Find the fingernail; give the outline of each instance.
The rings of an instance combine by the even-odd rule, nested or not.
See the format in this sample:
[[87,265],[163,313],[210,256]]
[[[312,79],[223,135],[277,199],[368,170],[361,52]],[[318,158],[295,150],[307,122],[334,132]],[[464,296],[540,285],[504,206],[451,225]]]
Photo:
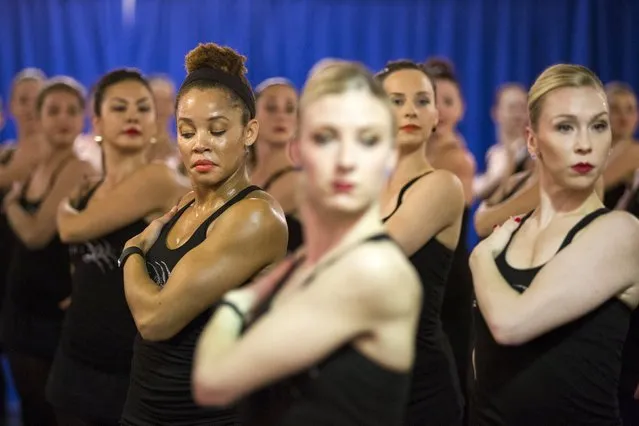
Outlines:
[[515,217],[514,220],[515,222],[519,223],[521,222],[521,218],[519,217]]
[[497,228],[498,226],[499,225],[494,225],[493,228],[493,230]]

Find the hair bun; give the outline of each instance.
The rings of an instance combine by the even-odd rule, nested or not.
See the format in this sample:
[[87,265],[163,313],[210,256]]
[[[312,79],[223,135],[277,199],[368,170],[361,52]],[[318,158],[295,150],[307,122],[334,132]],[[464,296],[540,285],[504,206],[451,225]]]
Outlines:
[[432,75],[437,78],[442,78],[449,79],[455,81],[457,80],[456,76],[455,67],[453,63],[449,59],[442,57],[431,57],[426,60],[423,65],[426,71]]
[[247,72],[245,65],[246,57],[240,54],[230,47],[220,46],[214,43],[201,43],[188,53],[185,58],[185,67],[188,74],[196,70],[204,68],[210,68],[222,71],[238,77],[243,77]]

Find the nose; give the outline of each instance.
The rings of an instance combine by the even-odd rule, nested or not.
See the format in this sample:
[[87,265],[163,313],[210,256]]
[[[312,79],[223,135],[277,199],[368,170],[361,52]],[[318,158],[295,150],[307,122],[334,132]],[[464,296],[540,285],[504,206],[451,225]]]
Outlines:
[[194,141],[192,150],[196,153],[202,153],[210,150],[209,145],[210,147],[210,133],[207,131],[197,131],[194,137]]
[[127,112],[126,119],[128,123],[137,123],[139,120],[139,113],[137,109],[138,108],[132,107],[134,108],[128,108]]
[[578,133],[576,137],[575,144],[575,151],[580,154],[589,154],[592,150],[591,131],[583,131]]
[[356,141],[342,141],[339,146],[336,165],[339,172],[344,173],[350,171],[354,169],[356,152],[355,151]]
[[404,117],[409,118],[413,118],[417,117],[417,110],[413,102],[409,101],[408,101],[404,103],[403,110]]

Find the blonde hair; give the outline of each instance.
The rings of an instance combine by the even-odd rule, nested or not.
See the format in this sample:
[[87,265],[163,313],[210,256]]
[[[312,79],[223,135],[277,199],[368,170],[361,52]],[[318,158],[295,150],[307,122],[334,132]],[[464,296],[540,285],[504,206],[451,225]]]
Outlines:
[[325,96],[342,94],[351,91],[366,91],[379,101],[383,103],[387,110],[392,121],[393,131],[393,135],[395,134],[397,125],[394,111],[385,91],[381,85],[375,78],[371,72],[359,63],[347,61],[332,62],[329,66],[316,70],[309,78],[306,83],[301,94],[299,104],[299,111],[303,110],[311,104]]
[[604,88],[602,82],[594,72],[584,66],[572,64],[557,64],[546,69],[541,73],[532,86],[528,94],[528,105],[529,117],[532,128],[536,129],[543,106],[544,100],[548,94],[558,89],[570,87],[574,88],[589,87],[599,90],[605,95]]

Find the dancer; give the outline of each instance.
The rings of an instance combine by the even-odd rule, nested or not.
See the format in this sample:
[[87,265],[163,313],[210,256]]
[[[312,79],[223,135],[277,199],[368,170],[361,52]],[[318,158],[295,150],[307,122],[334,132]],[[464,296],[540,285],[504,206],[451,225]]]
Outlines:
[[253,183],[261,187],[275,198],[280,204],[286,215],[289,236],[288,251],[293,253],[302,243],[302,232],[301,225],[296,216],[297,206],[297,191],[299,174],[289,155],[291,141],[295,135],[297,124],[297,108],[298,98],[296,90],[291,82],[282,78],[271,78],[258,85],[256,89],[257,119],[260,124],[258,139],[252,147],[252,152],[254,164],[251,173],[251,179]]
[[122,271],[117,267],[117,260],[127,240],[142,232],[151,220],[170,210],[187,190],[174,170],[161,163],[149,164],[146,154],[157,125],[153,99],[148,83],[140,73],[131,69],[119,69],[104,75],[95,87],[94,126],[105,160],[105,176],[96,181],[80,184],[77,195],[61,203],[56,216],[61,239],[70,245],[72,268],[72,302],[67,312],[61,338],[47,386],[47,397],[56,409],[59,426],[118,425],[128,387],[134,337],[137,331],[124,296]]
[[393,104],[399,128],[396,138],[399,154],[398,164],[382,197],[382,213],[389,233],[402,248],[419,274],[423,289],[423,305],[416,340],[417,344],[410,396],[405,424],[410,425],[457,425],[461,423],[463,401],[454,357],[447,337],[443,331],[440,315],[454,251],[459,241],[464,204],[464,196],[461,183],[455,175],[445,170],[434,170],[425,155],[425,146],[438,122],[438,113],[435,103],[435,88],[430,76],[418,65],[410,61],[389,62],[377,76]]
[[608,106],[602,84],[594,73],[582,66],[560,64],[548,68],[539,76],[529,92],[529,112],[528,147],[537,162],[540,191],[540,206],[525,216],[508,221],[477,246],[470,259],[479,310],[475,356],[476,368],[474,425],[620,425],[617,391],[621,366],[621,354],[631,311],[639,302],[639,265],[634,257],[639,249],[639,222],[626,212],[608,212],[595,190],[595,185],[605,166],[611,142]]
[[274,198],[250,184],[247,171],[248,148],[257,138],[258,130],[253,93],[245,76],[244,57],[229,48],[209,43],[196,47],[186,57],[187,76],[178,92],[176,112],[179,150],[191,181],[193,192],[182,200],[175,209],[150,224],[145,231],[128,241],[120,259],[123,265],[125,295],[139,333],[135,340],[130,383],[122,417],[122,425],[237,425],[234,408],[208,409],[198,407],[192,399],[190,382],[193,354],[197,340],[223,294],[247,282],[286,253],[287,233],[283,213]]
[[[367,70],[354,63],[341,63],[316,72],[307,83],[300,101],[300,136],[293,146],[294,155],[302,169],[301,189],[304,196],[300,207],[305,239],[304,255],[289,258],[266,277],[247,287],[226,293],[198,344],[194,369],[194,393],[201,404],[227,405],[268,385],[268,390],[254,395],[244,425],[303,425],[324,424],[388,426],[401,424],[407,402],[421,297],[419,279],[399,247],[389,239],[380,220],[379,197],[397,158],[393,141],[396,131],[394,114],[384,91]],[[243,325],[256,317],[245,336],[241,337]]]
[[82,130],[85,92],[79,83],[68,77],[59,77],[48,81],[37,97],[36,109],[44,136],[49,146],[49,156],[41,160],[24,183],[16,185],[3,201],[7,219],[15,237],[15,243],[7,277],[7,288],[3,316],[3,335],[11,370],[21,402],[24,426],[56,424],[53,409],[45,399],[45,387],[51,364],[58,342],[65,311],[71,291],[68,248],[62,244],[58,236],[55,217],[58,205],[84,177],[91,174],[93,170],[90,164],[79,160],[73,150],[73,142]]

